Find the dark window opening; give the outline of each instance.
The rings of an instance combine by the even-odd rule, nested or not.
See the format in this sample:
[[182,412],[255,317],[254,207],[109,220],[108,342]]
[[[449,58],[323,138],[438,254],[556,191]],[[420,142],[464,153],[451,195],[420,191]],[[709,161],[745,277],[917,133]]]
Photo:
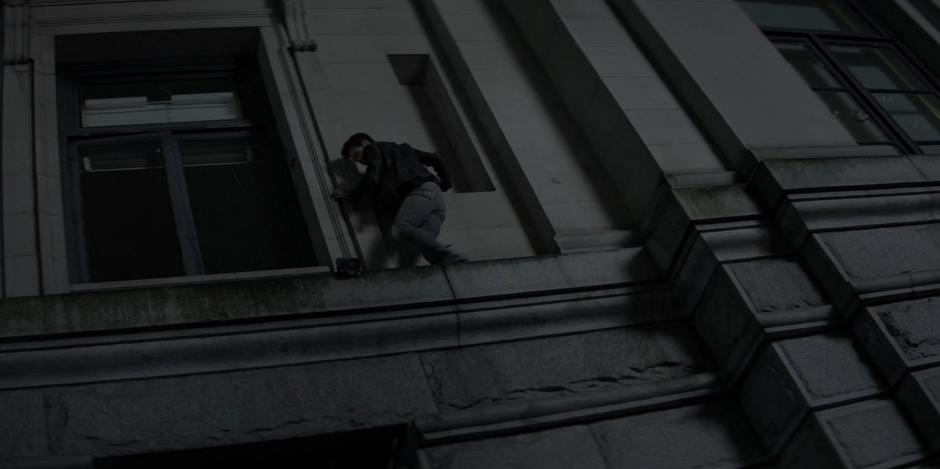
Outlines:
[[317,264],[287,163],[276,136],[257,66],[247,58],[238,60],[159,61],[135,64],[80,64],[61,68],[60,94],[64,151],[68,159],[66,202],[74,227],[70,234],[72,277],[77,281],[109,281],[301,267]]
[[318,436],[231,446],[96,459],[93,466],[97,469],[196,469],[215,468],[238,469],[307,469],[311,468],[334,469],[383,469],[408,467],[401,457],[401,432],[399,428],[366,430]]
[[79,147],[78,154],[82,165],[80,180],[89,274],[92,279],[107,279],[178,276],[184,274],[180,247],[177,241],[176,229],[160,142],[148,142],[89,144]]
[[772,40],[777,48],[846,128],[859,144],[891,144],[908,153],[922,153],[940,145],[940,93],[935,79],[886,33],[884,29],[852,0],[739,0],[742,7]]
[[430,134],[437,151],[441,156],[451,173],[455,192],[476,192],[491,191],[495,189],[481,161],[480,157],[440,74],[427,55],[415,55],[390,55],[389,60],[401,84],[407,86],[415,103],[422,115],[422,119]]

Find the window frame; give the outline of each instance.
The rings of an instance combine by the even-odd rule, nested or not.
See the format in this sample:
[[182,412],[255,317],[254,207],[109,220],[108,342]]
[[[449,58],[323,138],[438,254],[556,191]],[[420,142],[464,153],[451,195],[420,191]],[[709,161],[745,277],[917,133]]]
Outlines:
[[[57,75],[63,78],[58,82],[59,102],[60,153],[62,157],[63,181],[64,210],[70,225],[66,231],[66,241],[69,251],[69,272],[72,284],[139,282],[147,279],[91,280],[90,263],[86,237],[81,181],[82,162],[78,154],[79,146],[131,142],[153,142],[159,145],[182,261],[182,276],[154,277],[159,279],[201,276],[229,276],[239,272],[206,273],[180,150],[181,141],[238,137],[270,146],[276,159],[279,148],[264,136],[269,133],[277,134],[270,116],[261,116],[261,120],[252,120],[253,114],[249,111],[240,119],[81,127],[81,87],[91,83],[126,80],[133,77],[155,74],[161,79],[228,78],[236,84],[235,93],[243,110],[251,109],[239,92],[247,85],[237,80],[253,62],[248,56],[219,59],[168,60],[111,64],[73,64],[58,68]],[[316,261],[310,266],[284,267],[289,270],[313,268],[321,269]],[[316,252],[311,238],[311,251]]]
[[[915,141],[879,102],[873,93],[885,93],[911,95],[928,94],[940,99],[940,87],[936,78],[900,42],[893,38],[883,24],[858,5],[855,0],[840,0],[864,21],[875,34],[826,31],[795,28],[764,27],[757,25],[772,43],[790,42],[803,43],[807,48],[843,85],[845,89],[814,87],[806,82],[814,92],[825,91],[848,92],[874,120],[882,131],[890,140],[886,142],[858,142],[859,145],[879,145],[887,143],[897,147],[904,152],[912,154],[925,154],[923,147],[931,148],[940,145],[940,140]],[[890,90],[868,89],[861,82],[835,55],[829,48],[831,46],[846,46],[866,48],[885,48],[893,52],[927,88],[920,90]]]

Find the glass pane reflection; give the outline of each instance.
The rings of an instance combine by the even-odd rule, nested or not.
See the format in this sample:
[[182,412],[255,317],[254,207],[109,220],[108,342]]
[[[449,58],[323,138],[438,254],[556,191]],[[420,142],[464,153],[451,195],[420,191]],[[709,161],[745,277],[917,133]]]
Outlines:
[[827,68],[803,43],[784,42],[774,43],[777,48],[781,53],[812,87],[842,88],[840,84]]
[[940,142],[940,99],[932,95],[919,95],[897,94],[873,93],[880,104],[902,128],[910,138],[918,142]]
[[817,94],[821,97],[830,110],[856,139],[860,143],[871,143],[884,142],[888,140],[878,126],[851,95],[846,92],[818,92]]
[[159,141],[115,144],[88,144],[80,146],[77,151],[82,164],[80,180],[82,211],[90,281],[104,281],[184,275],[181,250],[177,240],[176,224],[171,207],[168,184]]
[[850,72],[868,89],[916,90],[925,88],[925,85],[905,63],[892,50],[882,47],[864,47],[830,46],[830,49],[838,61],[847,67]]

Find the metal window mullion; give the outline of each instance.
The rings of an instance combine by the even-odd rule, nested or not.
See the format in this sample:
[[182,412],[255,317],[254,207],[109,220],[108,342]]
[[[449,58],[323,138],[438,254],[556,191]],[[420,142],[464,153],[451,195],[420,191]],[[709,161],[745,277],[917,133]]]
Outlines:
[[183,168],[181,155],[178,142],[172,134],[165,133],[161,135],[161,143],[170,199],[179,242],[183,259],[184,268],[186,275],[196,275],[203,274],[205,270],[203,264],[201,253]]
[[84,210],[81,186],[81,166],[78,150],[78,143],[74,142],[68,146],[69,173],[71,178],[69,189],[72,202],[71,217],[70,223],[74,231],[74,241],[73,249],[77,266],[77,273],[80,277],[79,281],[90,281],[90,272],[87,251],[84,217]]
[[868,92],[872,93],[887,94],[899,94],[922,95],[932,95],[935,93],[929,90],[913,89],[910,90],[894,89],[865,88]]
[[850,91],[847,88],[843,87],[814,87],[810,87],[813,91],[818,92],[846,92]]
[[840,62],[834,56],[827,48],[827,42],[814,35],[810,35],[810,40],[821,55],[834,69],[837,74],[848,86],[850,93],[880,125],[882,129],[887,130],[894,139],[906,150],[913,153],[920,153],[917,145],[890,116],[888,112],[883,109],[874,97],[856,77]]
[[836,31],[828,31],[794,28],[783,28],[765,27],[761,30],[766,33],[764,34],[782,37],[793,38],[803,37],[807,35],[816,35],[824,37],[839,38],[844,38],[850,40],[857,40],[875,42],[882,42],[886,39],[879,35],[873,35],[861,33],[844,32]]

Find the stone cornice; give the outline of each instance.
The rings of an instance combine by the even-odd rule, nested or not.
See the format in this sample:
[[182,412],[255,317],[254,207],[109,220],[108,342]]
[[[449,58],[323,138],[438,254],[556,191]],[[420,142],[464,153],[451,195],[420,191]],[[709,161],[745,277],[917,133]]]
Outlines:
[[562,295],[579,295],[619,288],[649,288],[661,279],[642,247],[621,250],[469,263],[458,266],[375,271],[354,279],[339,280],[327,273],[284,278],[233,281],[208,284],[145,288],[38,297],[0,299],[0,337],[9,340],[34,336],[42,336],[172,327],[182,327],[215,323],[259,321],[303,315],[349,321],[350,315],[410,311],[447,306],[465,311],[498,308],[503,304],[539,304]]

